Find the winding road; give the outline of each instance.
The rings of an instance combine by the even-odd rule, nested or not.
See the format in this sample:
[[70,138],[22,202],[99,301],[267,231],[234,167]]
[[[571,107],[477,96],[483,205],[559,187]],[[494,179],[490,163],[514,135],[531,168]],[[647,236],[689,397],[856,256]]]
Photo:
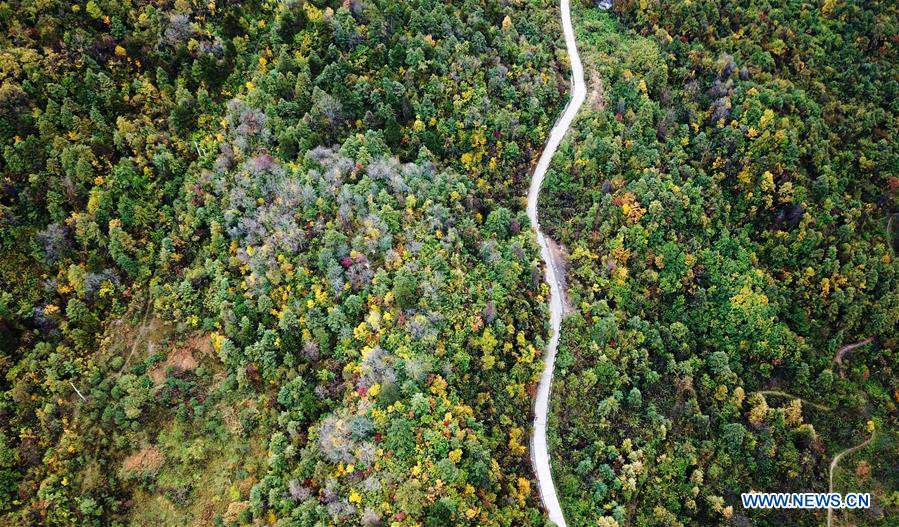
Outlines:
[[[829,493],[833,493],[833,483],[834,471],[842,458],[868,446],[876,437],[876,429],[871,431],[871,436],[863,442],[853,447],[851,447],[843,451],[836,455],[830,464],[829,471]],[[832,523],[832,517],[833,509],[828,506],[827,513],[827,527],[831,527]]]
[[567,527],[553,480],[547,444],[547,425],[549,401],[564,304],[562,295],[561,268],[560,262],[556,261],[549,247],[549,241],[540,229],[537,211],[538,199],[545,175],[553,156],[586,97],[586,88],[581,60],[577,50],[574,32],[571,21],[569,0],[561,0],[560,11],[566,45],[571,64],[572,94],[564,112],[553,128],[532,176],[527,202],[527,214],[535,231],[542,258],[546,265],[546,280],[550,287],[550,341],[544,353],[545,366],[538,387],[535,403],[531,455],[542,501],[550,519],[559,527]]

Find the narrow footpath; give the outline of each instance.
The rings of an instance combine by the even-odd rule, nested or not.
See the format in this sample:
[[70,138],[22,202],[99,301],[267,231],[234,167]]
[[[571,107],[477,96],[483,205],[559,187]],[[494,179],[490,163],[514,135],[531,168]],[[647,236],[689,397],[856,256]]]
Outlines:
[[550,519],[559,527],[567,527],[552,476],[547,441],[547,424],[550,394],[554,371],[554,367],[564,306],[562,294],[561,267],[550,250],[548,239],[540,229],[537,211],[538,199],[545,175],[553,156],[586,97],[586,88],[581,60],[577,49],[570,13],[570,0],[561,0],[560,11],[566,45],[571,65],[571,98],[564,111],[552,130],[532,176],[527,202],[527,213],[536,235],[546,270],[545,278],[550,287],[550,341],[544,353],[545,368],[539,383],[535,402],[533,430],[531,441],[531,457],[542,501]]
[[[842,458],[866,447],[876,438],[876,429],[872,429],[870,437],[862,443],[847,449],[837,454],[833,459],[829,467],[829,490],[828,492],[832,494],[834,492],[833,487],[834,472]],[[828,506],[827,513],[827,527],[832,527],[833,509]]]

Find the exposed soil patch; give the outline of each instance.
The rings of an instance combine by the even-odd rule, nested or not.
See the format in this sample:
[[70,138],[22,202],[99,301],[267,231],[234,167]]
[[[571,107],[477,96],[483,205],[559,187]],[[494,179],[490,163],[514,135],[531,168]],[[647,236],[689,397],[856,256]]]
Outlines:
[[605,109],[604,86],[600,73],[595,69],[591,69],[589,84],[590,89],[586,101],[590,108],[598,111]]
[[166,375],[170,367],[176,372],[190,371],[199,367],[199,360],[204,356],[213,356],[213,351],[209,335],[203,334],[195,334],[186,340],[183,345],[173,348],[165,361],[154,366],[148,373],[149,377],[153,380],[154,384],[160,385],[165,381]]
[[155,472],[164,464],[165,456],[156,446],[150,445],[129,456],[124,460],[122,468],[124,472]]
[[239,502],[233,502],[229,504],[226,512],[222,519],[228,524],[235,523],[238,521],[240,513],[244,510],[249,507],[250,504],[249,501],[241,501]]
[[569,313],[573,310],[568,298],[567,271],[568,253],[566,248],[562,245],[547,237],[546,239],[549,248],[553,266],[557,271],[557,277],[560,283],[561,294],[563,307],[563,315]]

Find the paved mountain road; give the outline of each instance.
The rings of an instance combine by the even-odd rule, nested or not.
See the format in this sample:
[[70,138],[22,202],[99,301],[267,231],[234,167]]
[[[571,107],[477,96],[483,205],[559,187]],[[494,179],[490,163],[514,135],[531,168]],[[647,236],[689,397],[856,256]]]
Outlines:
[[553,156],[586,97],[586,90],[583,68],[577,48],[570,13],[570,0],[561,0],[560,11],[566,45],[571,64],[571,75],[572,87],[571,98],[564,111],[552,130],[532,176],[527,202],[527,213],[537,238],[542,258],[546,265],[546,280],[550,287],[550,341],[544,353],[545,368],[539,383],[535,402],[533,430],[531,441],[531,456],[542,501],[550,519],[560,527],[567,527],[552,476],[547,441],[547,423],[550,394],[554,370],[554,365],[564,307],[562,288],[561,262],[556,261],[549,246],[549,241],[540,229],[537,211],[537,203],[545,175]]

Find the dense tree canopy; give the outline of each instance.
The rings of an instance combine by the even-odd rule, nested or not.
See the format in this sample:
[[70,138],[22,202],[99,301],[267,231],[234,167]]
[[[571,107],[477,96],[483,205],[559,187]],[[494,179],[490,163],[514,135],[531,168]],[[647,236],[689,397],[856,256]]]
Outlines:
[[3,2],[0,103],[0,284],[0,524],[57,525],[191,524],[540,525],[543,521],[527,465],[527,420],[545,332],[539,261],[521,201],[530,162],[557,112],[566,83],[556,41],[561,32],[556,11],[549,2],[232,1],[228,2],[92,0],[85,2],[23,1]]
[[[529,172],[569,89],[557,4],[549,1],[220,0],[8,0],[0,9],[0,525],[543,526],[546,522],[528,460],[529,420],[546,337],[546,284],[524,205]],[[838,452],[872,439],[836,467],[835,491],[872,491],[872,509],[835,514],[858,525],[890,525],[899,514],[897,329],[899,325],[899,157],[897,153],[897,6],[887,1],[626,1],[605,12],[584,1],[573,9],[591,93],[554,161],[540,203],[542,225],[567,251],[570,315],[564,320],[550,422],[555,478],[570,525],[821,525],[824,512],[743,510],[741,491],[827,491],[830,462]]]
[[574,132],[555,159],[541,205],[545,228],[568,247],[570,293],[575,312],[564,322],[554,395],[555,446],[560,491],[572,525],[821,525],[825,511],[746,511],[739,494],[751,491],[828,491],[829,460],[838,452],[880,432],[862,457],[845,460],[845,483],[835,491],[874,491],[874,509],[851,516],[857,524],[886,525],[899,514],[894,466],[897,453],[899,278],[891,220],[899,211],[896,96],[896,6],[890,2],[758,3],[759,2],[617,2],[610,14],[586,5],[574,12],[590,91]]

